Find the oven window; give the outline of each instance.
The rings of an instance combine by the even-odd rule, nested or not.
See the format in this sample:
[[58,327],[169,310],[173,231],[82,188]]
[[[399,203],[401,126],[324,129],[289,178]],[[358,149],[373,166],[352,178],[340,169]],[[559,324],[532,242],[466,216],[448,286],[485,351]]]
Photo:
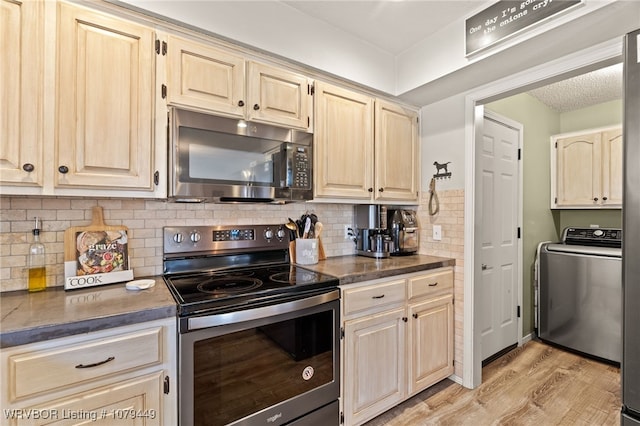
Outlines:
[[333,381],[334,365],[333,343],[334,339],[334,311],[331,310],[194,342],[194,425],[224,425]]

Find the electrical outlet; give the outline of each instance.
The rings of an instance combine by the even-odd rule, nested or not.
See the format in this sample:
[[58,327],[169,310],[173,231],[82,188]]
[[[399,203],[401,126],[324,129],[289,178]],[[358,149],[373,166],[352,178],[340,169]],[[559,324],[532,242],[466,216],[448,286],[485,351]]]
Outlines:
[[351,233],[350,231],[351,225],[344,225],[344,239],[350,239],[351,237]]
[[433,225],[433,240],[436,241],[440,241],[442,238],[442,229],[441,225]]

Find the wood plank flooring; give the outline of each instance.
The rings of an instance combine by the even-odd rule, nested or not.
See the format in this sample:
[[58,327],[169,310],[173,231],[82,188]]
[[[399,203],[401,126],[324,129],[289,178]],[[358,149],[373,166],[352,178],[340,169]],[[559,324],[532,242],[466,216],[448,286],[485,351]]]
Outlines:
[[537,426],[560,425],[619,425],[621,400],[620,371],[617,367],[586,358],[536,341],[531,341],[497,359],[483,368],[483,384],[472,391],[449,380],[442,381],[369,422],[364,426],[447,425],[533,425]]

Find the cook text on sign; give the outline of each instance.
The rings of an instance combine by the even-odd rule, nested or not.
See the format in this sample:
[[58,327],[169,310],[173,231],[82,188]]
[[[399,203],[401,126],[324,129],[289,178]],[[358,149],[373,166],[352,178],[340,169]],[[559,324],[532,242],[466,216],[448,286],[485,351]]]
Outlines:
[[484,10],[469,18],[465,21],[466,41],[466,56],[516,33],[551,16],[582,3],[582,0],[522,0],[518,1],[508,0],[501,0]]

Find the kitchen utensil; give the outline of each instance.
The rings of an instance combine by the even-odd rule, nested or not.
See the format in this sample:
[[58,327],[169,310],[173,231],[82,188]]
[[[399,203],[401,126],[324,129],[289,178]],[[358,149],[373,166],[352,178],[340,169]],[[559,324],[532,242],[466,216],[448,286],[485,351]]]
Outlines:
[[309,238],[309,233],[311,226],[311,218],[307,216],[306,215],[304,227],[303,238],[305,239]]
[[299,239],[299,230],[297,225],[290,219],[289,218],[289,222],[286,223],[285,226],[288,229],[293,232],[294,240],[297,236]]
[[323,229],[323,224],[320,222],[316,222],[314,227],[315,235],[316,238],[320,238],[321,233]]

